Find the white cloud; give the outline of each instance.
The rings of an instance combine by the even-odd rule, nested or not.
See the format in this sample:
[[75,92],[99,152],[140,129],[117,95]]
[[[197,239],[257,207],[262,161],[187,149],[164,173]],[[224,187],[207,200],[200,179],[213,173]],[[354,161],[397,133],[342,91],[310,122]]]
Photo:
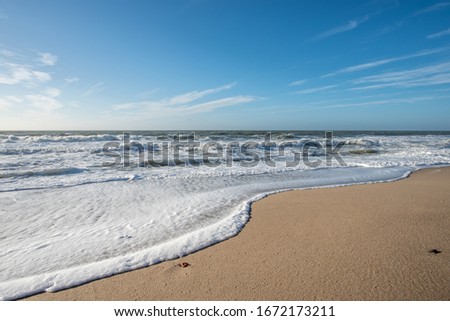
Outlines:
[[347,24],[333,28],[322,33],[317,36],[316,35],[316,39],[320,39],[329,37],[334,35],[352,30],[358,27],[361,23],[366,22],[369,18],[368,14],[365,16],[359,19],[349,21]]
[[338,73],[329,73],[324,75],[323,75],[318,78],[328,78],[336,75]]
[[251,96],[236,96],[232,97],[228,97],[207,102],[189,106],[185,107],[180,107],[179,110],[182,111],[192,113],[206,112],[214,110],[220,108],[246,103],[252,102],[259,99],[259,98]]
[[33,77],[40,82],[46,82],[51,80],[53,78],[50,75],[50,74],[44,72],[38,71],[32,71]]
[[384,82],[388,82],[408,80],[415,79],[428,76],[439,73],[446,72],[450,72],[450,62],[446,62],[444,63],[436,64],[424,67],[417,68],[400,71],[383,73],[376,75],[369,76],[358,79],[353,82],[355,83],[363,83]]
[[402,20],[390,25],[385,26],[376,34],[379,36],[387,34],[397,30],[398,29],[402,28],[405,24],[406,20]]
[[306,83],[308,81],[306,80],[296,80],[298,81],[294,81],[289,84],[289,86],[300,86]]
[[136,98],[147,98],[152,96],[161,90],[158,88],[153,88],[153,89],[141,92],[135,95]]
[[63,107],[62,103],[56,99],[61,93],[61,89],[50,87],[45,90],[43,94],[35,94],[25,95],[25,99],[31,106],[40,110],[41,111],[48,113],[60,108]]
[[54,98],[59,96],[61,94],[61,90],[57,89],[59,88],[49,87],[51,88],[47,88],[45,92],[47,96],[52,97]]
[[9,50],[5,49],[1,49],[0,52],[1,55],[5,57],[11,58],[15,56],[15,53]]
[[16,104],[22,102],[22,99],[18,97],[14,96],[3,96],[5,97],[0,97],[0,110],[5,109],[7,109],[14,106],[14,104]]
[[193,101],[197,100],[208,95],[220,92],[224,90],[230,89],[235,86],[235,83],[231,83],[233,84],[228,84],[223,86],[211,89],[200,91],[194,91],[190,92],[170,98],[167,102],[168,102],[168,105],[180,104],[189,103]]
[[224,90],[230,89],[236,85],[233,83],[222,86],[210,89],[199,91],[194,91],[168,98],[156,101],[151,101],[137,102],[121,104],[114,106],[114,109],[118,110],[129,109],[135,109],[144,108],[154,110],[173,107],[183,104],[187,104],[204,97],[212,94],[220,92]]
[[[0,54],[2,58],[0,61],[0,84],[9,85],[21,85],[27,87],[33,87],[40,83],[44,83],[53,79],[49,72],[42,71],[37,65],[37,60],[32,58],[24,52],[14,51],[7,49],[1,49]],[[38,60],[41,64],[40,65],[50,66],[56,63],[57,57],[48,53],[41,53]]]
[[47,66],[51,66],[55,65],[58,59],[59,58],[55,55],[48,53],[40,53],[40,57],[39,60],[42,64]]
[[441,52],[445,49],[432,49],[430,50],[425,50],[406,55],[374,61],[349,67],[347,67],[337,71],[338,72],[328,75],[334,75],[340,73],[346,73],[355,72],[372,68],[390,63],[409,59],[419,57],[426,56],[437,53]]
[[383,73],[376,75],[364,77],[353,81],[352,84],[365,84],[365,86],[353,88],[352,90],[359,90],[376,89],[392,87],[397,88],[402,88],[437,85],[450,83],[450,62],[443,63],[412,69],[400,71]]
[[0,67],[6,68],[6,73],[0,74],[0,84],[13,85],[20,84],[24,84],[30,86],[34,85],[37,83],[50,81],[52,78],[50,74],[43,72],[35,70],[30,66],[26,65],[22,65],[10,63],[0,63]]
[[41,110],[48,113],[53,111],[62,107],[62,103],[53,97],[46,95],[25,95],[25,97],[32,106]]
[[225,90],[230,89],[235,86],[235,83],[230,84],[210,89],[199,91],[194,91],[168,98],[156,101],[151,101],[133,102],[115,105],[113,109],[117,111],[126,110],[135,112],[138,111],[155,115],[183,113],[197,113],[210,111],[219,108],[252,102],[260,98],[249,96],[242,96],[244,95],[223,98],[195,104],[191,104],[194,102],[209,95],[215,94]]
[[327,85],[329,86],[325,86],[312,88],[307,89],[294,92],[294,93],[299,94],[310,94],[325,91],[329,89],[331,89],[337,87],[336,85]]
[[444,9],[450,6],[450,2],[440,2],[415,12],[413,16],[416,16],[426,14]]
[[432,39],[439,38],[443,36],[450,35],[450,28],[447,29],[433,34],[428,35],[427,38],[428,39]]
[[89,96],[93,94],[96,94],[102,92],[105,88],[104,83],[102,82],[98,82],[90,87],[84,92],[82,96],[84,97]]
[[416,79],[407,81],[401,81],[381,84],[371,85],[353,88],[351,90],[359,90],[378,89],[391,87],[396,88],[403,88],[418,87],[438,85],[446,84],[450,84],[450,73],[435,75],[425,78]]
[[306,110],[311,110],[328,109],[341,108],[364,107],[370,107],[386,105],[411,104],[419,102],[427,101],[445,98],[449,98],[444,96],[420,96],[422,97],[400,98],[394,98],[390,99],[369,101],[356,103],[331,104],[327,104],[323,106],[306,106],[299,109]]
[[79,81],[80,79],[76,77],[71,77],[73,78],[65,78],[65,81],[68,83],[75,83]]

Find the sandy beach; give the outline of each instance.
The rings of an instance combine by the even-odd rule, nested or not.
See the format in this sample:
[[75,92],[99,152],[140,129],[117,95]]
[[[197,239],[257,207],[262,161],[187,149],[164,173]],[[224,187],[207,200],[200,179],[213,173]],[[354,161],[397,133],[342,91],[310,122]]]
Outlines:
[[394,182],[344,187],[294,191],[275,194],[253,204],[250,220],[243,230],[235,237],[182,258],[100,280],[56,293],[46,293],[27,298],[31,300],[450,300],[450,168],[425,169],[412,174],[409,178]]

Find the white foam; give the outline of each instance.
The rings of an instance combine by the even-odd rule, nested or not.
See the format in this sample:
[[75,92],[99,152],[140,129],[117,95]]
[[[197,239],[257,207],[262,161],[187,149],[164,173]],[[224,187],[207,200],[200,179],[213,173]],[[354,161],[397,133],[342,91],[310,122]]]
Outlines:
[[270,193],[297,188],[310,188],[324,186],[336,186],[397,179],[409,174],[411,168],[396,168],[375,169],[363,168],[339,168],[308,171],[297,171],[274,174],[224,177],[220,178],[200,177],[187,179],[178,177],[171,180],[151,179],[86,185],[59,189],[0,193],[1,219],[0,235],[4,238],[0,241],[0,298],[4,300],[15,299],[43,291],[55,291],[114,274],[150,265],[164,260],[176,258],[233,236],[240,231],[248,219],[250,203]]

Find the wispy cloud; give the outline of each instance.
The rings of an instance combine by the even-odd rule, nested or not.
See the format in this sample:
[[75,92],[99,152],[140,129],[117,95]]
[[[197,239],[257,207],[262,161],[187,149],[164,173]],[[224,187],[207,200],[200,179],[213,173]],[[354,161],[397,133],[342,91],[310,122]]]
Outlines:
[[329,104],[321,106],[306,106],[298,109],[305,110],[311,110],[328,109],[341,108],[364,107],[373,107],[385,105],[411,104],[419,102],[434,100],[444,98],[439,96],[420,96],[422,97],[402,98],[398,98],[379,100],[368,101],[356,103]]
[[390,88],[388,87],[397,88],[402,88],[419,87],[430,86],[441,85],[450,83],[450,72],[445,74],[434,75],[427,78],[422,78],[406,81],[393,82],[389,83],[371,85],[359,87],[352,88],[351,90],[366,90],[373,89]]
[[1,49],[0,52],[1,55],[5,57],[10,58],[14,57],[16,55],[13,51],[6,49]]
[[27,86],[32,86],[38,83],[48,82],[52,79],[51,75],[45,72],[40,71],[36,70],[31,66],[11,63],[0,63],[0,67],[2,67],[6,73],[0,73],[0,84],[11,85],[23,84]]
[[441,63],[418,68],[405,70],[401,71],[381,73],[381,74],[369,76],[358,79],[353,82],[356,83],[384,82],[400,81],[420,78],[439,73],[443,73],[450,72],[450,62]]
[[180,104],[189,103],[196,100],[206,96],[209,95],[220,92],[224,90],[230,89],[236,85],[236,83],[232,83],[230,84],[215,88],[201,91],[194,91],[170,98],[168,101],[169,105]]
[[50,97],[57,97],[61,94],[61,90],[57,88],[52,87],[45,89],[45,94],[49,96]]
[[75,83],[79,81],[80,81],[80,79],[76,77],[71,77],[73,78],[65,78],[64,80],[68,83]]
[[104,84],[103,82],[99,82],[89,87],[82,95],[84,97],[85,97],[102,92],[105,88]]
[[436,64],[424,67],[400,71],[394,72],[383,73],[376,75],[364,77],[353,81],[353,84],[364,84],[364,86],[353,88],[350,90],[361,90],[387,88],[391,87],[394,88],[402,88],[437,85],[446,84],[450,83],[450,62],[446,62],[444,63]]
[[329,86],[325,86],[319,87],[311,88],[303,90],[293,92],[296,94],[309,94],[326,91],[326,90],[331,89],[337,87],[336,85],[327,85]]
[[315,39],[321,39],[329,37],[338,34],[352,30],[356,28],[362,23],[366,22],[369,18],[369,16],[367,15],[359,19],[353,20],[352,20],[345,24],[331,29],[324,32],[315,37]]
[[122,110],[136,111],[141,112],[155,114],[172,114],[179,113],[186,114],[199,113],[211,111],[220,108],[238,105],[251,102],[260,99],[259,97],[241,95],[223,98],[192,104],[192,103],[205,97],[214,94],[230,89],[235,86],[235,83],[234,83],[206,90],[187,92],[187,93],[156,101],[147,101],[126,103],[113,106],[113,109],[117,111]]
[[294,81],[289,84],[289,86],[300,86],[306,83],[308,81],[306,80],[296,80],[298,81]]
[[214,110],[220,108],[242,104],[252,102],[259,98],[251,96],[233,96],[235,97],[230,97],[214,100],[207,102],[179,108],[179,110],[184,112],[195,113],[206,112]]
[[13,50],[8,49],[10,48],[2,48],[0,51],[0,84],[7,85],[21,85],[29,88],[34,87],[39,84],[48,82],[53,79],[49,72],[40,70],[44,66],[53,66],[57,60],[57,56],[47,53],[40,53],[36,58],[36,52],[33,52],[33,57],[28,52]]
[[158,88],[154,88],[143,92],[141,92],[135,95],[135,97],[140,98],[147,98],[154,95],[155,94],[161,90]]
[[384,26],[385,27],[381,28],[377,34],[379,36],[387,34],[395,31],[401,28],[406,24],[406,20],[402,20],[393,24]]
[[40,57],[39,60],[43,65],[47,66],[51,66],[55,65],[58,59],[58,57],[57,56],[50,53],[40,53]]
[[0,85],[21,86],[27,88],[27,94],[18,96],[6,96],[0,97],[0,109],[10,108],[18,105],[27,108],[29,112],[38,113],[44,113],[48,114],[57,109],[64,107],[58,98],[61,94],[61,90],[57,88],[53,87],[42,88],[42,85],[47,85],[52,79],[51,74],[40,69],[44,66],[53,66],[57,61],[57,56],[47,53],[40,53],[36,57],[36,52],[18,51],[16,50],[0,49]]
[[355,72],[368,69],[395,62],[409,59],[426,56],[438,53],[446,50],[442,48],[435,49],[425,50],[397,57],[389,58],[370,62],[353,66],[348,67],[341,69],[334,73],[326,75],[325,76],[335,75],[339,73],[348,73]]
[[0,97],[0,110],[3,110],[8,109],[14,106],[14,104],[16,104],[22,102],[22,99],[18,97],[14,96],[3,96],[5,97]]
[[44,95],[26,95],[25,97],[33,107],[39,108],[41,110],[46,112],[50,112],[63,106],[62,105],[58,100],[55,99],[55,98]]
[[114,107],[116,110],[125,109],[132,109],[145,107],[148,109],[153,109],[153,110],[166,108],[167,107],[172,107],[183,104],[187,104],[204,97],[212,94],[220,92],[224,90],[230,89],[235,86],[235,83],[231,83],[226,85],[211,89],[204,90],[200,91],[192,91],[187,93],[164,99],[156,101],[148,101],[129,103],[121,104]]
[[64,105],[56,98],[62,93],[59,89],[55,88],[48,88],[43,94],[25,95],[25,98],[32,107],[37,108],[41,111],[48,113],[60,108]]
[[417,16],[430,13],[444,9],[449,7],[450,6],[450,2],[440,2],[420,10],[414,13],[413,16]]
[[439,38],[443,36],[450,35],[450,28],[447,29],[433,34],[428,35],[427,38],[428,39],[432,39]]

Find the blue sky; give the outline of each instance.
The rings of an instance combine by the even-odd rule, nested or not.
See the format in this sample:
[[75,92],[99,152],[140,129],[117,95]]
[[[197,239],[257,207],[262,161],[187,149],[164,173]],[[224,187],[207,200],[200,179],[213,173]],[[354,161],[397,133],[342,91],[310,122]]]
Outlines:
[[380,0],[354,1],[175,0],[157,1],[3,0],[0,4],[0,130],[141,129],[307,129],[450,130],[450,1],[410,1]]

